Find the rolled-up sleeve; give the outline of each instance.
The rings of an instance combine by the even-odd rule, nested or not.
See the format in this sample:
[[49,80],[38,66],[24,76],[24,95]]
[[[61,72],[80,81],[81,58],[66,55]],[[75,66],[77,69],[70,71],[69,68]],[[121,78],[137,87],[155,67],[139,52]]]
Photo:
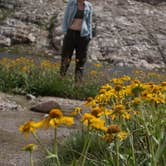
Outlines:
[[90,38],[92,38],[92,20],[93,8],[94,7],[90,6],[90,9],[88,22],[87,25],[88,23],[88,28],[90,32]]
[[62,24],[62,32],[65,33],[67,32],[68,22],[68,17],[67,19],[68,15],[69,7],[69,3],[68,3],[65,9],[64,16]]

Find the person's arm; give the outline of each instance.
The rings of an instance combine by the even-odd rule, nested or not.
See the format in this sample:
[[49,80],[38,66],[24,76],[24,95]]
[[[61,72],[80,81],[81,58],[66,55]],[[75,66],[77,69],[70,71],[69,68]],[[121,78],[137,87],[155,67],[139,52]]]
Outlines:
[[91,8],[89,15],[88,24],[88,28],[90,31],[90,39],[92,39],[92,19],[93,9],[92,5],[90,6]]
[[67,7],[65,9],[64,16],[62,24],[62,32],[65,33],[67,32],[67,27],[68,29],[67,25],[67,21],[69,8],[70,1],[68,1]]

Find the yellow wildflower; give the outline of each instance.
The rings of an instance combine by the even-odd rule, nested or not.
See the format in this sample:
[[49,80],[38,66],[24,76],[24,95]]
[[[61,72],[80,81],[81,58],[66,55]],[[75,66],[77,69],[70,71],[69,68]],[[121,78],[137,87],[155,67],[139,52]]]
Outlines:
[[123,113],[122,117],[129,120],[131,117],[131,116],[127,110]]
[[65,124],[69,126],[73,124],[74,124],[74,120],[73,117],[63,117],[61,121],[62,124]]
[[141,98],[137,97],[135,99],[134,97],[133,104],[133,105],[137,106],[138,105],[141,103]]
[[115,112],[124,112],[125,108],[125,106],[121,104],[116,104],[113,108]]
[[96,104],[96,100],[91,97],[88,97],[86,100],[85,105],[88,106],[95,106]]
[[104,108],[102,112],[98,114],[99,118],[101,116],[105,116],[110,115],[114,112],[112,110],[105,108]]
[[109,142],[110,143],[113,141],[114,137],[112,134],[105,134],[103,137],[103,139]]
[[37,129],[37,128],[41,128],[44,124],[44,118],[43,120],[36,122],[33,123],[32,126]]
[[37,149],[37,145],[33,144],[29,144],[25,146],[22,148],[22,150],[31,152]]
[[83,122],[88,121],[94,118],[94,116],[88,113],[84,113],[86,114],[83,114],[82,119]]
[[29,70],[29,67],[27,66],[23,66],[21,69],[21,71],[25,72]]
[[73,117],[63,116],[63,114],[60,109],[52,109],[49,114],[49,116],[45,118],[42,122],[46,127],[46,129],[50,127],[50,125],[54,128],[58,127],[58,125],[63,124],[70,126],[71,125],[75,122],[74,121]]
[[54,128],[55,128],[61,123],[61,119],[58,119],[54,118],[49,121],[49,125],[50,125]]
[[122,117],[126,119],[130,119],[130,113],[129,115],[130,110],[126,110],[124,105],[120,104],[116,104],[113,108],[113,110],[111,116],[112,120],[116,119],[116,117]]
[[50,118],[55,118],[60,119],[63,115],[63,114],[60,109],[52,109],[49,113]]
[[58,127],[57,126],[60,122],[60,121],[63,116],[63,114],[60,109],[52,109],[49,113],[48,117],[46,117],[43,121],[43,123],[45,126],[47,130],[50,126],[50,125],[54,127]]
[[99,90],[99,94],[102,94],[107,92],[106,89],[102,88]]
[[143,91],[141,94],[141,97],[145,99],[147,98],[148,94],[148,92],[147,91]]
[[107,129],[107,133],[110,134],[116,133],[120,132],[120,129],[118,125],[114,124],[110,125]]
[[102,86],[101,85],[101,89],[105,89],[107,91],[114,89],[113,88],[110,84],[106,84]]
[[97,71],[93,70],[91,72],[90,70],[90,75],[95,76],[97,75]]
[[122,90],[123,86],[119,84],[116,84],[115,87],[115,91],[118,91]]
[[110,142],[112,142],[114,140],[115,136],[116,136],[121,132],[119,126],[115,124],[111,124],[113,125],[110,125],[107,129],[105,134],[103,138],[107,141]]
[[97,118],[92,118],[90,121],[90,127],[94,129],[99,130],[106,131],[107,129],[105,126],[105,120]]
[[121,79],[125,81],[130,81],[131,79],[131,77],[126,75],[124,75]]
[[75,116],[81,112],[82,108],[81,107],[77,107],[73,110],[75,111],[72,111],[70,115],[73,116]]
[[116,85],[116,84],[121,85],[122,85],[124,81],[122,80],[124,79],[118,78],[114,78],[111,80],[109,81],[112,82]]
[[97,63],[93,65],[98,68],[102,67],[102,64],[101,63]]
[[163,86],[166,86],[166,82],[161,82],[162,87]]
[[141,83],[140,80],[137,79],[132,81],[134,82],[132,83],[136,84],[140,84]]
[[123,131],[122,131],[118,133],[117,136],[120,140],[121,141],[125,140],[127,138],[128,134],[127,132]]
[[166,91],[166,82],[161,82],[161,87],[162,91]]
[[165,103],[164,96],[159,95],[161,96],[157,95],[152,95],[150,96],[149,94],[148,98],[149,96],[149,100],[158,104],[161,103],[159,104],[164,104]]
[[36,128],[35,127],[35,122],[33,121],[29,121],[25,123],[19,127],[19,131],[23,133],[25,137],[28,137],[29,132],[30,133],[34,133]]
[[48,68],[50,68],[54,65],[48,60],[43,60],[40,62],[40,66],[47,69]]
[[93,107],[91,110],[91,114],[96,117],[100,116],[98,115],[104,110],[100,107]]

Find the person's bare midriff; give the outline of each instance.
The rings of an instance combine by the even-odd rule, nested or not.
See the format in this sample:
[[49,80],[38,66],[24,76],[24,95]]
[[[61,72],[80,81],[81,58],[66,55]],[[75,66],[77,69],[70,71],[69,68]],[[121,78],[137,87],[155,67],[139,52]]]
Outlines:
[[78,18],[74,19],[70,27],[69,28],[73,30],[81,30],[82,24],[82,19],[76,19]]

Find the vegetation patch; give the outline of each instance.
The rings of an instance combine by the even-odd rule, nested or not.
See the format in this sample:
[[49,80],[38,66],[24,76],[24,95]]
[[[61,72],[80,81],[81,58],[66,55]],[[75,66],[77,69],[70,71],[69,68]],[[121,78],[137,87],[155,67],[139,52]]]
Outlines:
[[22,58],[11,59],[7,58],[3,58],[0,62],[0,80],[1,78],[0,85],[0,90],[6,92],[12,92],[20,94],[30,93],[36,95],[42,95],[57,96],[82,99],[91,95],[95,95],[97,92],[98,85],[96,83],[100,81],[96,79],[95,79],[90,76],[88,82],[85,82],[81,84],[84,85],[80,88],[75,87],[74,78],[75,77],[71,74],[67,74],[69,75],[65,78],[61,78],[59,75],[59,70],[60,62],[55,63],[48,60],[44,60],[34,61],[33,59],[21,57]]
[[[70,116],[64,116],[62,110],[56,109],[51,109],[48,116],[38,121],[31,120],[20,126],[19,130],[27,137],[31,133],[47,156],[44,161],[44,165],[51,166],[55,165],[60,166],[69,166],[67,165],[76,166],[110,166],[142,165],[140,166],[149,165],[157,166],[159,165],[163,166],[166,161],[165,157],[166,153],[166,137],[165,133],[166,115],[166,82],[164,81],[159,83],[149,82],[144,83],[137,79],[133,79],[128,76],[124,76],[112,79],[107,83],[101,86],[96,96],[87,98],[84,103],[87,107],[86,113],[82,108],[78,107],[72,112]],[[58,130],[61,130],[60,126],[63,125],[69,126],[73,125],[76,120],[79,120],[80,124],[80,129],[78,129],[78,133],[70,135],[68,139],[60,144],[58,143],[57,134]],[[49,148],[43,144],[37,134],[40,128],[53,128],[54,134],[52,148]],[[32,154],[33,148],[28,148],[31,156]],[[30,163],[33,165],[32,157],[30,157]]]
[[[44,95],[51,96],[58,96],[68,98],[82,99],[86,99],[87,97],[92,96],[92,97],[96,95],[100,86],[107,82],[112,78],[121,74],[115,72],[111,74],[107,71],[105,71],[104,67],[100,64],[92,64],[86,69],[85,76],[83,82],[79,86],[75,86],[74,77],[73,73],[75,72],[73,67],[75,62],[73,60],[71,63],[71,67],[65,78],[61,78],[59,74],[60,61],[55,62],[48,60],[43,60],[41,59],[35,60],[31,58],[20,57],[15,59],[5,58],[0,59],[0,90],[6,92],[10,92],[20,94],[24,94],[29,93],[33,94],[37,96],[39,95],[46,96]],[[154,72],[145,72],[137,70],[133,70],[131,73],[133,78],[139,78],[143,80],[158,82],[161,80],[166,80],[166,75],[158,74]]]
[[[141,165],[139,166],[150,165],[157,166],[166,164],[166,129],[166,75],[153,72],[149,72],[137,70],[131,71],[131,76],[113,72],[110,78],[104,71],[105,66],[100,63],[90,65],[85,74],[84,82],[77,87],[75,87],[73,73],[73,67],[68,75],[64,78],[59,77],[59,68],[60,62],[54,62],[47,60],[43,60],[35,61],[29,58],[21,57],[16,59],[3,58],[0,62],[0,91],[19,93],[31,93],[37,95],[49,95],[73,98],[84,99],[84,103],[86,110],[80,107],[76,107],[70,115],[66,116],[63,114],[63,110],[53,108],[48,115],[37,121],[31,119],[20,126],[19,129],[27,138],[31,134],[41,150],[45,156],[43,163],[44,166],[50,166],[54,165],[61,166],[112,166]],[[80,125],[77,132],[72,134],[60,143],[57,137],[57,132],[61,130],[61,126],[72,127],[75,122]],[[53,140],[51,147],[47,147],[40,139],[38,133],[42,129],[46,130],[52,128],[54,133]],[[34,165],[33,151],[37,149],[35,144],[29,144],[22,148],[30,154],[30,166]]]

